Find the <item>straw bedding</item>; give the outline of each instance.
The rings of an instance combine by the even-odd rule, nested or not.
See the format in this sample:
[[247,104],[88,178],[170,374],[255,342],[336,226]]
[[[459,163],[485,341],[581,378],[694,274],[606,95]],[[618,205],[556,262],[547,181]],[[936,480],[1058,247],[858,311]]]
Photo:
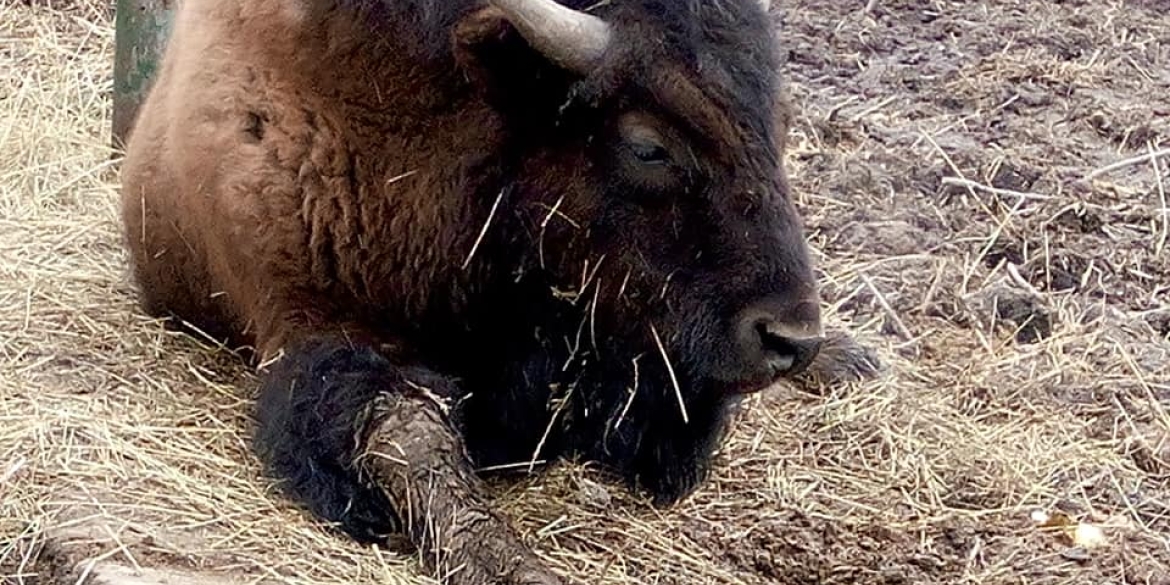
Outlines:
[[[876,348],[887,369],[877,381],[835,388],[786,387],[755,397],[721,453],[716,474],[699,493],[672,510],[654,511],[584,466],[564,464],[539,477],[521,477],[492,487],[499,505],[549,565],[591,583],[919,583],[1170,583],[1170,121],[1170,23],[1160,2],[989,2],[804,0],[783,3],[792,92],[800,108],[788,162],[821,269],[830,319]],[[137,311],[119,239],[116,156],[108,147],[113,37],[111,8],[97,1],[0,0],[0,578],[6,583],[59,583],[94,574],[112,583],[424,583],[409,550],[361,548],[316,523],[273,491],[247,448],[254,375],[236,356],[163,329]]]

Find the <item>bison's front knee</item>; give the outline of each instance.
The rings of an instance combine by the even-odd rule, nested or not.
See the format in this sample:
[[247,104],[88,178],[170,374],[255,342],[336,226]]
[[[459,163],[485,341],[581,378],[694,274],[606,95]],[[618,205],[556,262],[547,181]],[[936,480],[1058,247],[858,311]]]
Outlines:
[[452,584],[479,584],[560,583],[559,578],[542,567],[509,526],[489,508],[452,418],[457,416],[459,390],[451,380],[426,369],[397,364],[367,345],[355,344],[340,336],[309,340],[285,347],[285,353],[267,370],[257,405],[258,427],[254,446],[271,473],[284,482],[285,490],[325,520],[338,523],[345,532],[363,541],[379,541],[401,531],[421,550],[423,560]]
[[290,349],[268,369],[262,382],[257,405],[257,425],[254,447],[270,473],[280,480],[285,491],[308,507],[311,512],[329,522],[337,523],[342,530],[363,542],[380,541],[397,528],[389,503],[383,494],[369,485],[354,462],[359,446],[357,439],[366,412],[378,394],[392,386],[395,370],[388,360],[366,347],[349,347],[331,340],[312,340]]

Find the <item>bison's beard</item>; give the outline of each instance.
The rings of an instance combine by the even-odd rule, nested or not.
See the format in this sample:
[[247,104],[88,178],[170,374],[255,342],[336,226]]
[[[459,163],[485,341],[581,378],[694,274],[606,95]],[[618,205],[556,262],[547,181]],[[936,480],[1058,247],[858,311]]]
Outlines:
[[585,331],[578,346],[564,342],[577,337],[535,334],[524,346],[524,352],[493,357],[490,367],[501,375],[473,383],[472,397],[461,411],[462,423],[472,457],[478,466],[515,468],[529,461],[549,461],[562,456],[596,463],[620,476],[630,487],[649,496],[656,505],[668,505],[691,493],[707,476],[713,454],[721,442],[737,397],[710,382],[697,381],[687,363],[673,364],[677,387],[647,329],[644,336],[632,331],[602,337],[596,349]]
[[[717,342],[727,336],[716,325],[725,321],[715,300],[721,294],[703,294],[708,289],[685,285],[677,274],[678,286],[664,287],[665,274],[628,274],[623,263],[604,264],[598,273],[588,269],[601,261],[585,263],[556,258],[561,264],[584,268],[569,271],[568,283],[552,286],[557,280],[534,267],[490,302],[469,328],[473,333],[474,354],[460,353],[456,369],[470,395],[460,409],[459,420],[472,459],[479,468],[529,469],[529,463],[568,457],[596,463],[620,476],[630,487],[646,493],[657,505],[668,505],[691,493],[708,475],[713,454],[722,441],[732,409],[739,398],[716,374],[727,350]],[[574,290],[572,279],[584,274],[594,274],[569,298],[549,294],[550,290]],[[672,377],[662,350],[671,358]]]
[[[567,422],[569,450],[591,460],[597,461],[618,472],[630,486],[646,492],[657,505],[668,505],[691,493],[708,475],[713,454],[721,442],[736,398],[709,388],[687,387],[685,408],[685,421],[672,382],[657,355],[645,354],[639,362],[639,383],[631,400],[626,387],[614,380],[585,378],[581,387],[581,398],[574,403],[573,418]],[[619,394],[624,399],[615,404],[613,397]]]

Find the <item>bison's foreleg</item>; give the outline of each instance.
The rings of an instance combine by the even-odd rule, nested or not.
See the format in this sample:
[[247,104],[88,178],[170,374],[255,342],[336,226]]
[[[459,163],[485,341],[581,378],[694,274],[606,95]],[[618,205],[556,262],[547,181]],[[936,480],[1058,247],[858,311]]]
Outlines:
[[457,419],[460,395],[454,382],[424,368],[402,366],[368,346],[354,345],[341,338],[305,342],[285,350],[285,355],[270,367],[262,386],[258,407],[257,449],[273,474],[286,481],[286,489],[321,517],[339,523],[345,531],[364,541],[379,540],[390,532],[403,531],[419,549],[425,563],[446,584],[550,584],[562,582],[540,564],[507,523],[490,509],[452,422]]

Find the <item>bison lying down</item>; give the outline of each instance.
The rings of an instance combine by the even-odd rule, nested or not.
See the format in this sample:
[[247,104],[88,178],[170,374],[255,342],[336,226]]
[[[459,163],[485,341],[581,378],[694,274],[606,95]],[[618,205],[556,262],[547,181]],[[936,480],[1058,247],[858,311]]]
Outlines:
[[366,542],[405,532],[433,571],[456,583],[556,583],[481,496],[476,469],[570,456],[598,462],[664,506],[689,493],[704,476],[731,407],[740,397],[805,369],[865,375],[871,366],[824,342],[816,289],[800,222],[781,165],[788,114],[778,98],[777,47],[766,5],[756,0],[573,0],[569,7],[543,0],[185,0],[158,77],[138,116],[123,169],[123,220],[144,307],[253,350],[265,370],[257,407],[256,451],[290,493],[318,515]]

